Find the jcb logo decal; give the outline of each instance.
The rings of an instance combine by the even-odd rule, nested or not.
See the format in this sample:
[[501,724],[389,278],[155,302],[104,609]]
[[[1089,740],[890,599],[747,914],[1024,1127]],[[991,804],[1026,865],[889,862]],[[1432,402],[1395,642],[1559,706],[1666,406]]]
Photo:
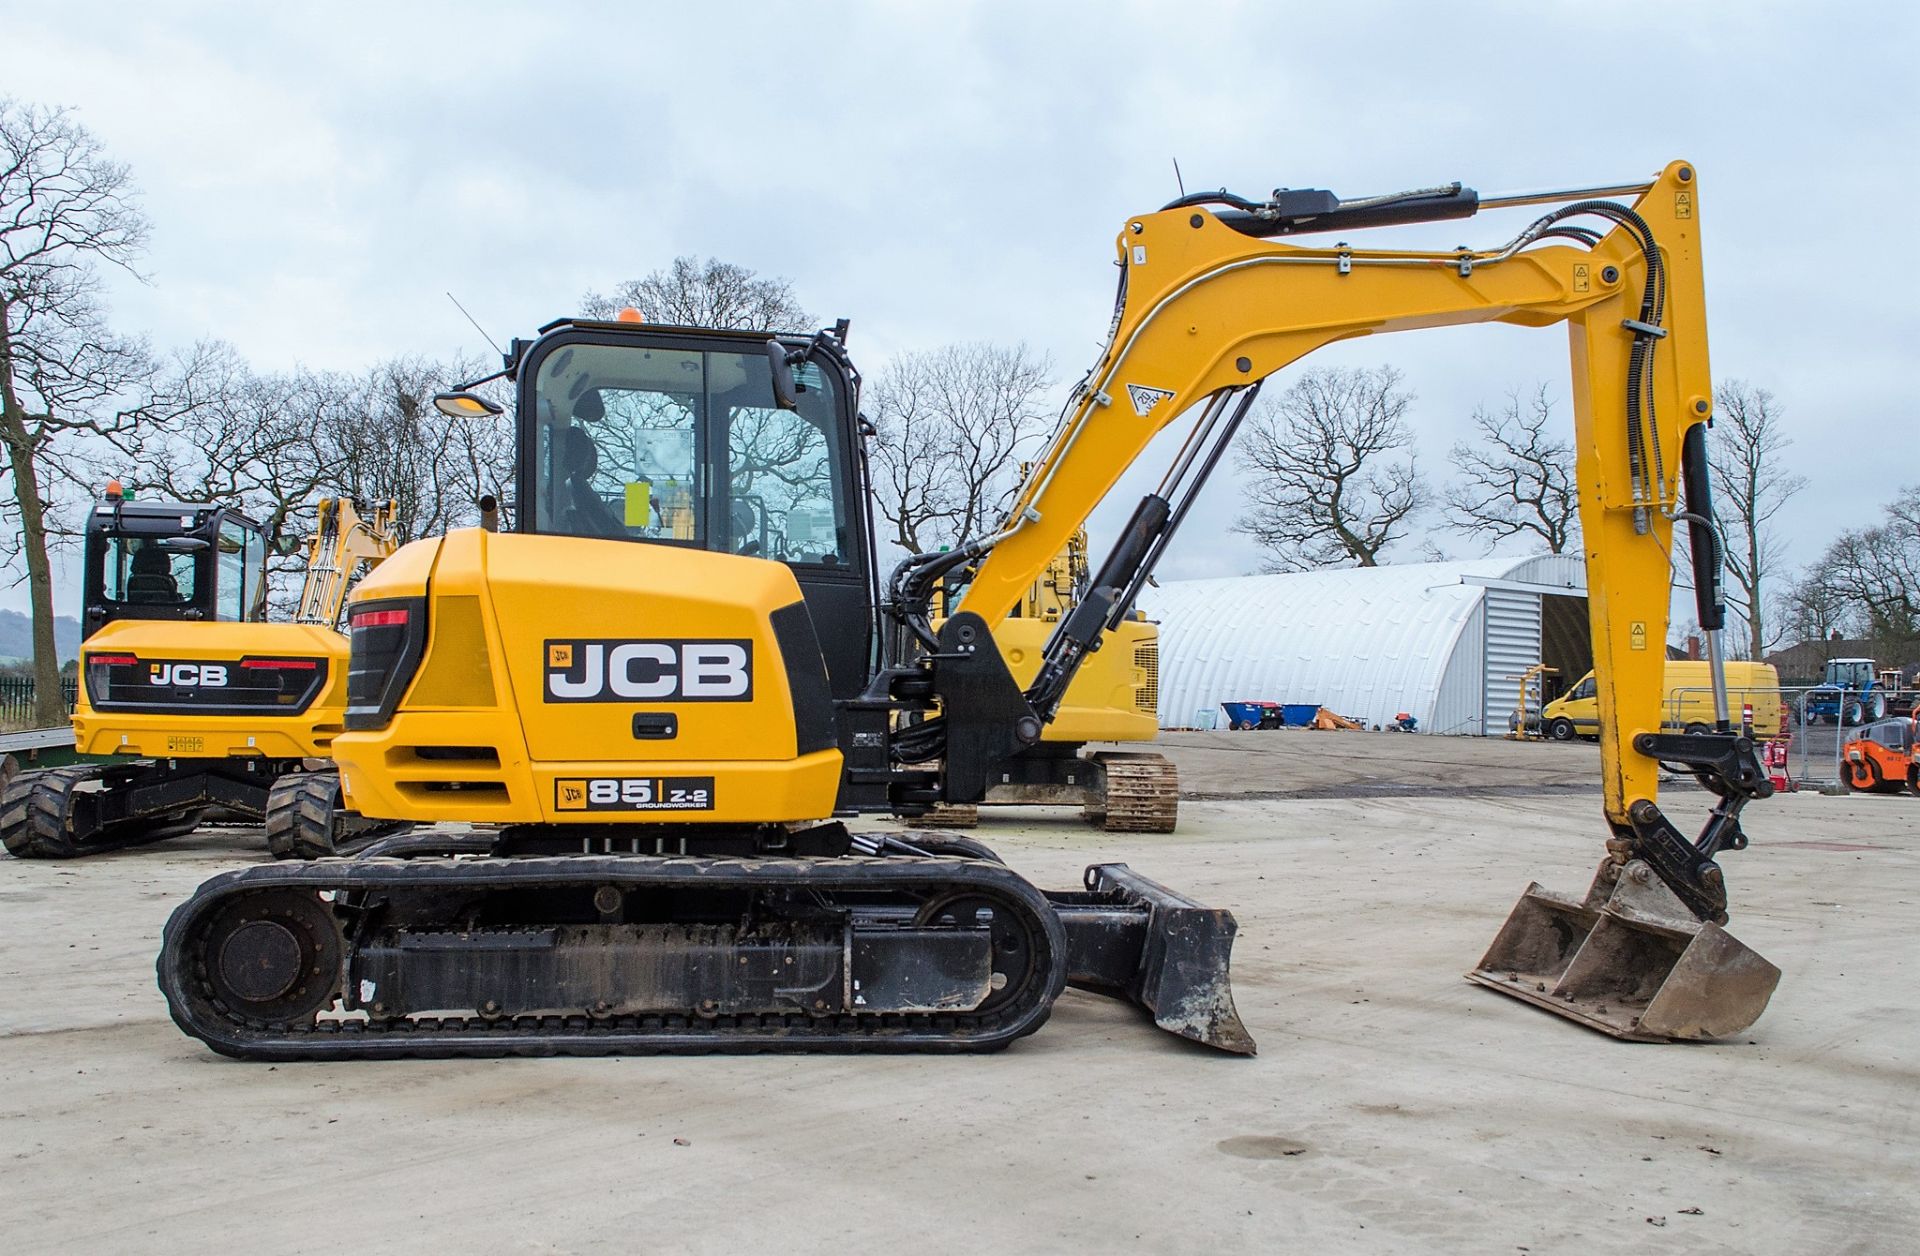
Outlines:
[[228,683],[228,668],[224,665],[214,664],[167,663],[154,663],[149,665],[148,682],[155,686],[202,687],[225,687]]
[[748,639],[689,640],[598,639],[594,640],[549,640],[544,643],[544,689],[547,702],[636,702],[750,701],[752,697],[752,642]]

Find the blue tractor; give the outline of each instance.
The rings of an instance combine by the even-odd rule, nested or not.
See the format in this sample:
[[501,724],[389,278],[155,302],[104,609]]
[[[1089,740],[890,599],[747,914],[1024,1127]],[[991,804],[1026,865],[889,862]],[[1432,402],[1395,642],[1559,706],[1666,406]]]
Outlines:
[[1874,722],[1888,716],[1890,690],[1877,673],[1874,660],[1865,658],[1830,659],[1822,684],[1808,692],[1804,708],[1808,723],[1836,723],[1851,726]]

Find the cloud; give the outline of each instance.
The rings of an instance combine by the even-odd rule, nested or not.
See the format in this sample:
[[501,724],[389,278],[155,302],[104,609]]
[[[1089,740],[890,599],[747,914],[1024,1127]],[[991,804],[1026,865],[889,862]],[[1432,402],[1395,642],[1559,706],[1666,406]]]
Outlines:
[[[1794,559],[1807,561],[1838,527],[1862,522],[1910,476],[1910,458],[1830,456],[1902,444],[1920,316],[1874,261],[1901,240],[1920,152],[1906,61],[1920,31],[1908,4],[1856,5],[1842,22],[1812,6],[1615,5],[1602,25],[1590,8],[1512,4],[1439,6],[1413,1],[1299,8],[1256,4],[790,4],[755,7],[396,5],[360,12],[222,5],[66,5],[8,18],[10,92],[70,105],[135,172],[154,225],[150,286],[115,283],[116,319],[164,346],[223,337],[260,365],[357,368],[391,354],[475,351],[479,338],[442,294],[451,289],[500,340],[572,311],[579,296],[691,252],[790,277],[810,309],[853,319],[853,347],[870,374],[892,353],[966,339],[1028,340],[1071,381],[1093,360],[1111,308],[1113,237],[1128,216],[1171,197],[1177,156],[1188,187],[1328,186],[1352,196],[1459,178],[1486,191],[1644,177],[1678,155],[1700,164],[1715,372],[1770,387],[1785,404],[1811,486],[1785,517]],[[1437,470],[1476,404],[1567,373],[1563,335],[1479,329],[1359,341],[1313,360],[1397,364],[1420,399],[1413,416],[1427,465]],[[1162,575],[1254,569],[1260,556],[1227,528],[1238,509],[1234,472],[1226,468]],[[1405,232],[1423,246],[1501,240],[1518,224],[1503,217]],[[1108,536],[1155,476],[1141,467],[1094,518]]]

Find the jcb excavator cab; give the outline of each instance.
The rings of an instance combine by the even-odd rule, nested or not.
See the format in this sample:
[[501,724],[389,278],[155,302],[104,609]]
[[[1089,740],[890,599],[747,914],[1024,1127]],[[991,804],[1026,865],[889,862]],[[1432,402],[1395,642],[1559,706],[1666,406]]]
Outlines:
[[[661,327],[625,321],[562,320],[531,342],[516,342],[508,364],[518,383],[521,532],[642,542],[779,560],[793,572],[819,635],[833,698],[842,704],[837,732],[850,762],[837,805],[842,809],[901,811],[944,826],[970,822],[982,795],[996,790],[1004,802],[1075,803],[1110,829],[1169,831],[1178,801],[1172,766],[1158,756],[1113,752],[1081,757],[1084,742],[1151,738],[1155,725],[1151,685],[1158,645],[1151,626],[1128,621],[1039,739],[1011,753],[977,755],[964,772],[985,787],[956,793],[956,748],[950,748],[943,795],[890,780],[885,761],[857,762],[880,734],[849,706],[867,690],[882,661],[880,571],[864,503],[872,497],[858,414],[860,377],[837,334],[771,337],[783,357],[777,383],[765,333]],[[1064,609],[1057,594],[1051,615],[1014,616],[993,631],[1017,683],[1029,682]]]
[[614,539],[780,560],[792,570],[817,625],[835,698],[852,698],[865,686],[873,661],[874,560],[863,508],[868,486],[857,433],[858,376],[833,338],[784,337],[806,360],[793,366],[796,406],[785,410],[776,401],[763,335],[662,328],[617,321],[565,320],[548,325],[537,340],[513,344],[519,388],[520,530],[539,534]]
[[163,500],[130,502],[112,492],[92,508],[86,524],[83,566],[83,630],[87,637],[117,619],[252,622],[264,615],[266,538],[262,527],[228,506]]

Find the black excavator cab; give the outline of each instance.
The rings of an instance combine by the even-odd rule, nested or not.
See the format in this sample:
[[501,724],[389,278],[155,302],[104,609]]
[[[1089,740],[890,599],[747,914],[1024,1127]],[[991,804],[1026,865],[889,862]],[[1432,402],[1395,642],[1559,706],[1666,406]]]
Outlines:
[[85,528],[83,568],[83,634],[88,637],[115,620],[252,621],[264,618],[266,537],[263,527],[227,506],[166,500],[129,501],[111,489],[90,511]]

